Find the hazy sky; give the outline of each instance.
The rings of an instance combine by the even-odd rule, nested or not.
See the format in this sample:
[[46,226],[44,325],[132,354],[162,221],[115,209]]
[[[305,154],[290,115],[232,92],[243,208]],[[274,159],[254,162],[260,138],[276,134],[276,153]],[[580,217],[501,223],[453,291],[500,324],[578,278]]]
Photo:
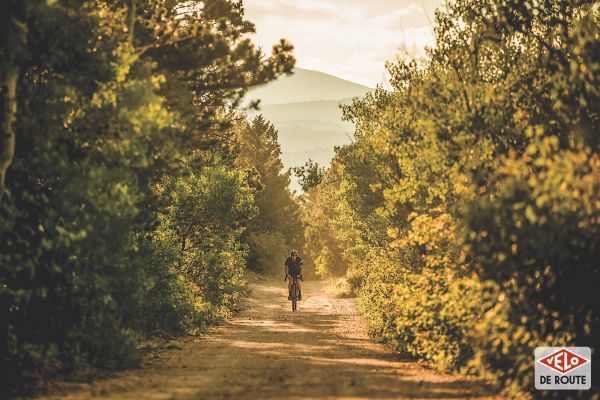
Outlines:
[[244,0],[247,18],[256,24],[257,32],[254,41],[268,52],[273,43],[284,37],[293,43],[297,60],[297,66],[324,72],[373,87],[385,80],[384,61],[395,60],[401,52],[420,55],[424,46],[433,44],[433,32],[429,19],[433,24],[435,8],[441,4],[444,0]]

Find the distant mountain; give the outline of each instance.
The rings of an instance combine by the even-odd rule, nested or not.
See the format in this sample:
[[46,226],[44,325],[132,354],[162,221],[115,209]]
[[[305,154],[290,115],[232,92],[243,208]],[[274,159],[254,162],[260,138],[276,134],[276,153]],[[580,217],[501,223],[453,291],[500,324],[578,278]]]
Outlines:
[[[351,97],[362,97],[372,89],[324,73],[296,68],[294,76],[284,77],[263,87],[251,91],[246,98],[250,100],[261,99],[260,110],[249,113],[249,119],[260,113],[275,126],[279,133],[279,140],[282,150],[282,160],[286,168],[303,165],[309,158],[327,167],[334,155],[334,147],[349,144],[355,130],[351,123],[342,121],[342,112],[339,104],[351,104]],[[298,183],[293,178],[291,186],[293,190],[300,190]]]
[[329,124],[333,124],[337,126],[341,124],[345,127],[351,128],[352,124],[341,121],[342,114],[340,104],[350,104],[352,100],[349,98],[340,98],[340,99],[321,101],[307,101],[279,104],[265,104],[260,107],[260,113],[272,122],[281,121],[316,121]]
[[283,76],[276,81],[255,89],[251,90],[247,96],[247,100],[252,100],[261,99],[261,103],[265,105],[325,100],[337,100],[363,96],[372,89],[365,86],[358,84],[321,72],[303,69],[295,67],[293,76]]

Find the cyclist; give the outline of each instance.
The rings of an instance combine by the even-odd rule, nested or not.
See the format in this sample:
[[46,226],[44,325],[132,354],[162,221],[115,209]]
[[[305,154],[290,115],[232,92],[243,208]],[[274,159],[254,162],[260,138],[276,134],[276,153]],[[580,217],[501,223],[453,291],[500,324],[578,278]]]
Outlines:
[[303,267],[303,261],[298,255],[298,250],[291,250],[290,255],[285,261],[284,268],[286,276],[289,277],[288,282],[288,300],[292,300],[290,294],[292,280],[291,277],[295,276],[301,278],[297,280],[299,295],[298,301],[302,299],[301,288],[302,273]]

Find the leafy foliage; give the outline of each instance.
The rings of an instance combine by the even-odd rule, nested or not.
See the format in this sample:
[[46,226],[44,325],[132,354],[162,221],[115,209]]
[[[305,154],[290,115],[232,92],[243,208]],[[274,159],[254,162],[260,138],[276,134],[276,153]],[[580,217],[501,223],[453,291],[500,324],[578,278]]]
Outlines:
[[299,183],[303,191],[307,191],[321,183],[326,169],[310,159],[303,166],[295,167],[292,169],[295,175],[299,179]]
[[248,263],[249,267],[262,273],[271,274],[281,273],[283,264],[289,253],[290,246],[280,232],[268,233],[258,233],[249,233],[247,240],[250,250]]
[[291,248],[298,248],[302,246],[302,236],[303,226],[301,218],[299,205],[295,197],[289,190],[290,180],[290,171],[285,171],[281,159],[281,150],[278,141],[278,134],[273,125],[259,115],[250,122],[242,122],[236,128],[239,151],[236,161],[236,165],[245,170],[252,185],[256,188],[255,201],[258,208],[258,216],[250,222],[245,240],[250,246],[248,265],[256,271],[272,273],[281,271],[287,254]]
[[248,221],[256,212],[251,190],[244,182],[243,173],[223,165],[213,156],[209,157],[202,153],[194,152],[184,165],[184,174],[178,177],[166,176],[154,186],[154,191],[161,205],[158,217],[161,226],[155,231],[155,241],[174,243],[180,250],[180,260],[175,267],[179,281],[187,287],[189,292],[194,294],[194,304],[196,311],[206,314],[205,320],[210,321],[219,320],[237,305],[243,290],[242,274],[247,249],[239,243],[239,238]]
[[[598,164],[598,58],[600,9],[597,1],[526,1],[456,0],[437,13],[436,48],[429,51],[429,59],[388,65],[393,91],[377,90],[345,108],[345,116],[356,124],[356,142],[340,149],[321,183],[306,194],[309,249],[328,261],[319,269],[335,274],[344,273],[354,287],[374,334],[399,350],[419,357],[431,366],[442,369],[456,369],[486,377],[510,395],[520,398],[532,397],[531,361],[535,346],[588,345],[598,352],[600,319],[593,293],[600,282],[598,237],[600,225],[600,208]],[[332,265],[346,266],[336,271]]]
[[227,138],[234,121],[232,109],[250,86],[270,81],[293,67],[292,47],[282,40],[267,57],[247,39],[254,26],[244,19],[242,3],[219,0],[202,1],[3,1],[0,47],[0,95],[13,99],[11,85],[16,81],[15,102],[0,101],[4,131],[16,137],[15,151],[1,143],[7,184],[0,202],[0,353],[2,370],[11,372],[2,379],[14,389],[33,378],[59,373],[86,379],[99,368],[123,368],[137,363],[136,345],[141,336],[192,332],[221,319],[235,308],[243,289],[242,269],[248,248],[241,243],[242,232],[256,212],[252,190],[244,174],[233,162],[235,152]]

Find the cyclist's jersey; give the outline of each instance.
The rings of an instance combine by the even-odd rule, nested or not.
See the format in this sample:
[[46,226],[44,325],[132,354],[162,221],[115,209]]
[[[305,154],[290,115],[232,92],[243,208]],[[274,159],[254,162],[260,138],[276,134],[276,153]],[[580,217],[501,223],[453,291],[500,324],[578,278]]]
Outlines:
[[300,273],[300,268],[302,264],[303,266],[303,261],[300,257],[296,257],[295,261],[291,257],[291,256],[286,259],[285,264],[288,268],[289,272],[290,275],[295,276],[299,275]]

